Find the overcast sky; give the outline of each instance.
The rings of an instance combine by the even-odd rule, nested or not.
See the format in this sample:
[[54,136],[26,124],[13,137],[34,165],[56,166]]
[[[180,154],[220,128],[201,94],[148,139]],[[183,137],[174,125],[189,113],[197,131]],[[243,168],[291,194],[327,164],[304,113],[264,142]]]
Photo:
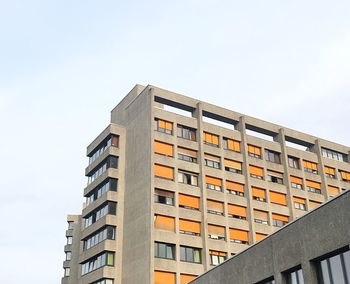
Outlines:
[[319,1],[281,0],[260,1],[210,0],[145,1],[89,0],[0,0],[0,188],[1,192],[0,261],[0,283],[13,284],[58,284],[63,274],[66,214],[81,212],[83,189],[88,181],[83,172],[88,162],[85,156],[86,146],[108,125],[110,111],[136,83],[154,85],[340,143],[350,145],[349,119],[350,115],[350,0]]

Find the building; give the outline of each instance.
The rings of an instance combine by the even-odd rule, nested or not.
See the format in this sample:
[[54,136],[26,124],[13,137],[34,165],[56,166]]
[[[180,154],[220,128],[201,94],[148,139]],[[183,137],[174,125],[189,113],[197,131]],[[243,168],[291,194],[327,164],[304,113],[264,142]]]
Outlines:
[[250,284],[254,283],[265,284],[274,283],[297,284],[343,284],[350,283],[350,190],[331,200],[309,213],[292,222],[263,240],[253,245],[244,251],[195,279],[191,284]]
[[132,284],[152,283],[159,284],[186,283],[248,247],[348,188],[350,180],[350,148],[245,115],[152,86],[136,85],[130,92],[111,112],[111,123],[87,148],[89,163],[86,169],[88,183],[84,191],[85,202],[81,215],[68,217],[67,244],[65,248],[67,259],[64,264],[63,284]]

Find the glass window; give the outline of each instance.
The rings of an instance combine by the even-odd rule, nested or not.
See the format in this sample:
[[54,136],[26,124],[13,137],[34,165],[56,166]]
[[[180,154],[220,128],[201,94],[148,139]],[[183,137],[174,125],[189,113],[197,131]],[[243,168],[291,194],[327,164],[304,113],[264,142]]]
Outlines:
[[182,246],[180,246],[180,260],[185,262],[200,263],[201,263],[201,249],[197,248]]
[[196,129],[191,128],[186,126],[180,125],[178,125],[177,128],[177,135],[178,137],[193,141],[196,141]]
[[173,134],[173,123],[171,122],[156,118],[155,119],[155,124],[154,126],[156,131],[171,135]]
[[289,156],[288,157],[288,161],[289,167],[297,169],[300,169],[300,166],[299,159],[295,157]]
[[184,183],[189,185],[198,186],[198,174],[194,173],[187,172],[181,171],[179,169],[178,176],[178,182],[180,183]]
[[350,251],[346,251],[325,259],[318,262],[318,276],[320,284],[348,284],[350,277]]
[[322,148],[322,153],[323,157],[324,157],[335,160],[340,161],[345,161],[344,154],[337,152],[336,151],[324,148]]
[[74,239],[70,236],[68,236],[67,239],[67,245],[68,245],[72,244],[73,240]]
[[73,229],[74,227],[74,222],[72,221],[68,221],[68,229]]
[[70,252],[72,251],[67,251],[66,254],[66,259],[67,261],[71,260],[72,253]]
[[222,263],[226,260],[227,256],[227,253],[218,251],[209,251],[210,261],[211,265],[213,265],[215,266]]
[[271,162],[274,163],[281,164],[280,153],[273,151],[269,150],[265,150],[265,158],[266,160]]
[[155,257],[160,258],[170,259],[174,260],[175,258],[175,245],[173,244],[163,243],[159,242],[155,242],[154,251],[155,249],[154,255],[155,253]]
[[223,145],[224,149],[237,152],[240,152],[240,142],[235,140],[224,137],[223,140]]
[[294,271],[287,273],[286,272],[286,276],[287,284],[304,284],[303,273],[301,268]]
[[156,203],[160,203],[162,204],[174,206],[174,192],[157,189],[155,189],[154,198],[154,202]]
[[64,268],[64,276],[66,277],[70,276],[70,268],[68,267],[66,268]]
[[118,147],[119,147],[119,136],[112,134],[100,144],[97,147],[89,156],[89,165],[105,152],[106,149],[111,146]]

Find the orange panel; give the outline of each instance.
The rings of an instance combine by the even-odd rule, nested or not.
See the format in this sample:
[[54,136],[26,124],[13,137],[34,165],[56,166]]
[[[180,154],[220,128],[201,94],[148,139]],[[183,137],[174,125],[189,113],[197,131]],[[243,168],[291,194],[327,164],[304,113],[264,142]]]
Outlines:
[[196,158],[197,156],[197,151],[195,150],[185,148],[179,147],[178,148],[178,153],[184,154],[188,156]]
[[311,209],[318,207],[320,204],[321,206],[321,203],[316,201],[309,200],[309,205]]
[[207,200],[207,205],[208,209],[214,209],[216,211],[223,212],[224,210],[224,204],[221,202],[211,200]]
[[289,217],[287,216],[282,215],[278,214],[272,213],[272,219],[278,220],[280,221],[287,222],[289,221]]
[[237,161],[226,159],[224,159],[224,165],[228,167],[240,170],[242,170],[242,163]]
[[227,139],[227,146],[229,150],[234,150],[232,151],[240,152],[240,142],[235,140],[229,139]]
[[208,176],[206,176],[206,183],[211,184],[218,186],[222,186],[222,181],[221,179]]
[[196,221],[187,220],[183,219],[179,219],[179,230],[184,231],[192,232],[195,233],[200,234],[200,231],[201,223]]
[[197,277],[196,275],[184,274],[180,274],[180,284],[187,284],[193,280]]
[[180,194],[179,192],[179,205],[186,206],[199,209],[200,206],[199,201],[200,203],[200,198],[198,197],[188,195]]
[[168,156],[173,156],[173,145],[158,141],[154,141],[154,152],[160,154]]
[[284,205],[286,205],[287,204],[286,195],[284,194],[270,191],[270,202],[273,203]]
[[302,184],[302,178],[297,177],[293,176],[290,176],[291,183],[292,182],[293,182],[297,184]]
[[208,224],[208,233],[210,234],[222,236],[225,236],[225,227],[214,225]]
[[211,250],[210,249],[209,254],[212,255],[222,256],[226,257],[227,255],[227,253],[225,252]]
[[256,233],[256,241],[259,241],[263,239],[267,236],[266,234],[258,233]]
[[226,189],[231,190],[239,191],[240,192],[244,192],[244,185],[239,183],[234,182],[227,180],[226,181]]
[[306,180],[306,184],[307,186],[319,189],[321,189],[321,184],[319,182],[309,181],[311,180]]
[[253,175],[264,177],[262,176],[264,175],[263,168],[258,167],[250,165],[249,166],[249,170],[250,174],[254,174]]
[[306,204],[306,200],[303,198],[295,197],[294,195],[293,200],[293,201],[298,203],[305,204]]
[[155,218],[154,225],[156,229],[159,229],[171,231],[175,231],[175,219],[176,218],[167,216],[159,215],[155,215]]
[[154,272],[154,284],[175,284],[176,282],[176,274],[171,272],[155,271]]
[[328,190],[329,194],[334,196],[339,194],[339,188],[337,187],[332,186],[328,185]]
[[154,166],[154,172],[155,176],[167,179],[174,179],[174,169],[170,167],[156,164]]
[[232,239],[244,241],[248,241],[248,231],[237,229],[230,228],[230,239]]
[[348,181],[350,181],[350,173],[349,172],[341,171],[340,171],[342,179]]
[[325,172],[326,174],[335,175],[335,169],[327,166],[325,166]]
[[228,204],[228,213],[234,215],[245,217],[246,217],[246,207],[230,204]]
[[266,192],[265,189],[255,188],[257,187],[252,187],[252,195],[255,197],[264,198],[265,200],[266,196]]

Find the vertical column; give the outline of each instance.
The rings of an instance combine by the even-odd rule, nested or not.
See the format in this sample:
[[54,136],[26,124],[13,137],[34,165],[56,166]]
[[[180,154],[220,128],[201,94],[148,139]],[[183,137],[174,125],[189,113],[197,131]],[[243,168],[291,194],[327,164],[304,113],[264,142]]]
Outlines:
[[318,168],[319,174],[321,177],[322,184],[321,187],[321,191],[322,195],[326,198],[324,199],[327,200],[329,199],[329,195],[327,187],[327,182],[326,177],[324,171],[324,165],[322,157],[322,153],[319,139],[316,139],[314,147],[314,151],[317,155],[318,159],[318,163],[319,167]]

